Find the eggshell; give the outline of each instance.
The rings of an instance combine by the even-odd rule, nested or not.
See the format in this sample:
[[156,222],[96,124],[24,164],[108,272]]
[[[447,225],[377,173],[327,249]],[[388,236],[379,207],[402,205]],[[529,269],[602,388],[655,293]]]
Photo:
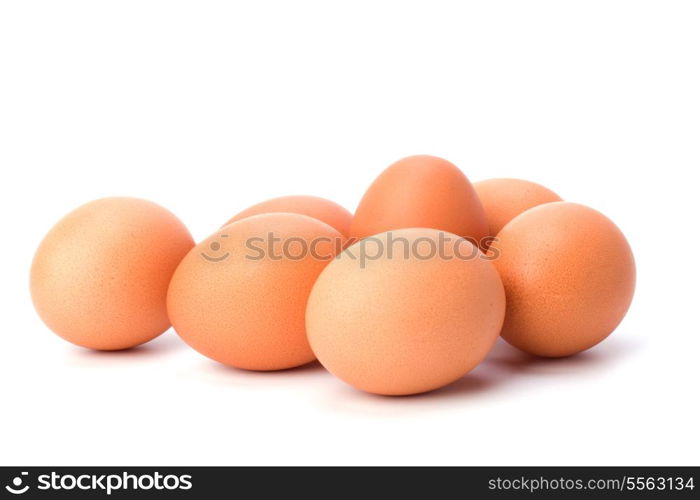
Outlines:
[[297,196],[284,196],[268,200],[252,206],[239,213],[229,220],[226,225],[250,216],[268,213],[295,213],[309,216],[324,222],[337,230],[346,237],[348,236],[352,215],[349,211],[332,201],[320,197],[299,195]]
[[[457,380],[483,360],[498,337],[505,312],[505,296],[501,281],[494,267],[473,244],[453,234],[445,233],[452,240],[441,242],[438,230],[412,228],[379,234],[351,245],[321,273],[310,295],[306,315],[308,336],[312,348],[321,363],[338,378],[361,390],[384,395],[407,395],[433,390]],[[404,243],[392,244],[390,238],[399,243],[402,238],[417,250],[406,253]],[[436,253],[437,248],[443,248],[442,256]],[[368,257],[363,265],[360,255]]]
[[166,306],[166,297],[169,281],[178,263],[194,245],[191,235],[179,219],[162,207],[145,200],[115,197],[102,199],[85,204],[63,218],[49,232],[39,246],[32,263],[30,283],[32,298],[37,312],[50,329],[69,342],[92,349],[113,350],[129,348],[151,340],[169,328]]
[[490,236],[495,236],[508,222],[521,213],[528,209],[545,203],[563,201],[557,194],[547,188],[536,183],[521,179],[505,178],[496,178],[481,181],[474,183],[474,187],[484,208],[489,227]]
[[274,213],[248,217],[226,226],[196,246],[182,261],[173,276],[168,293],[168,311],[175,330],[192,347],[202,354],[227,365],[250,370],[278,370],[302,365],[315,359],[306,338],[304,316],[308,296],[316,277],[344,244],[343,236],[330,226],[316,219],[298,214]]
[[454,165],[448,161],[434,156],[421,155],[408,157],[398,161],[382,172],[365,193],[356,211],[350,227],[350,237],[356,240],[370,235],[401,228],[422,227],[444,230],[467,238],[479,244],[488,234],[488,227],[483,209],[476,193],[466,176]]
[[631,303],[635,285],[635,265],[630,247],[621,231],[605,215],[585,206],[568,202],[553,202],[529,209],[509,222],[497,236],[489,253],[502,277],[507,297],[507,311],[502,334],[503,338],[514,346],[532,354],[551,357],[568,356],[590,348],[605,339],[619,324]]

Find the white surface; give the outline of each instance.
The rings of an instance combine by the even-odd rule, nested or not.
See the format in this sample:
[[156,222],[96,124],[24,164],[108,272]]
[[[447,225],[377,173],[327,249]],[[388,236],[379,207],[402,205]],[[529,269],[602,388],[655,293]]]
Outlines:
[[[0,417],[0,464],[698,464],[698,365],[698,168],[700,164],[700,5],[696,2],[402,2],[183,2],[131,2],[3,2],[0,6],[0,212],[2,219],[0,374],[3,408]],[[66,344],[47,329],[31,309],[27,272],[35,246],[61,215],[84,202],[110,194],[150,198],[176,212],[200,240],[243,207],[275,195],[305,193],[329,197],[353,209],[370,181],[392,161],[414,152],[441,155],[461,166],[472,180],[510,175],[541,182],[567,198],[602,210],[624,230],[635,252],[638,266],[638,290],[629,316],[607,342],[571,360],[529,362],[504,343],[464,381],[444,390],[414,398],[381,398],[355,392],[316,366],[279,373],[248,373],[219,366],[187,348],[172,331],[146,346],[126,353],[94,353]]]

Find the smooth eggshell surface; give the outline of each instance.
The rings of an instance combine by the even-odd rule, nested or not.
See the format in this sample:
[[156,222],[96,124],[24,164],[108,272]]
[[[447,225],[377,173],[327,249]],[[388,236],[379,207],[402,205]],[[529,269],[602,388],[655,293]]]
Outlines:
[[[390,246],[388,233],[383,233],[350,246],[321,273],[310,295],[306,316],[309,341],[320,362],[338,378],[361,390],[384,395],[407,395],[433,390],[459,379],[484,359],[499,335],[505,310],[505,295],[498,272],[473,244],[451,233],[451,242],[440,243],[437,229],[405,229],[391,232],[396,244]],[[402,238],[417,250],[405,254]],[[442,257],[434,250],[441,247]],[[362,254],[367,257],[363,265]]]
[[419,155],[405,158],[396,162],[382,172],[365,193],[355,213],[350,229],[350,236],[354,240],[387,231],[404,228],[420,227],[444,230],[467,238],[483,247],[482,239],[488,236],[488,227],[483,209],[476,193],[466,176],[454,165],[448,161],[434,156]]
[[304,314],[308,295],[318,275],[344,244],[343,236],[330,226],[316,219],[298,214],[274,213],[248,217],[224,227],[196,246],[183,260],[173,276],[168,293],[168,309],[174,329],[190,346],[204,355],[224,364],[250,370],[278,370],[302,365],[315,359],[306,337]]
[[490,236],[496,236],[501,229],[511,220],[521,213],[528,209],[545,203],[563,201],[557,194],[547,188],[536,183],[520,179],[504,178],[495,178],[481,181],[474,183],[474,187],[484,208],[489,227]]
[[69,342],[92,349],[113,350],[129,348],[151,340],[170,327],[166,307],[166,296],[170,278],[180,261],[194,245],[191,235],[178,218],[164,208],[148,201],[131,198],[105,198],[83,205],[60,220],[49,232],[39,246],[32,265],[30,282],[34,305],[42,320],[56,333]]
[[250,216],[268,213],[295,213],[309,216],[324,222],[337,230],[347,238],[352,217],[350,212],[335,202],[323,198],[312,196],[297,195],[295,196],[284,196],[268,200],[252,206],[239,213],[229,220],[226,225]]
[[601,342],[616,328],[630,306],[635,286],[635,264],[629,245],[621,231],[605,215],[585,206],[568,202],[554,202],[535,207],[522,213],[504,227],[493,244],[489,253],[501,275],[507,296],[507,310],[502,335],[507,342],[531,354],[550,357],[568,356],[587,349]]

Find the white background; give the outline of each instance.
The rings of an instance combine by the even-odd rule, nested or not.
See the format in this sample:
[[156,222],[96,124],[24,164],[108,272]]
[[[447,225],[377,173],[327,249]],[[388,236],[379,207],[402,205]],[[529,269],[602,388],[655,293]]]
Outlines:
[[[698,395],[700,336],[698,325],[698,176],[700,153],[700,4],[691,1],[483,2],[329,2],[21,1],[0,3],[0,216],[2,220],[0,371],[0,463],[5,464],[699,464]],[[171,330],[145,347],[122,353],[96,353],[69,345],[50,332],[33,312],[27,288],[31,257],[42,236],[65,213],[86,201],[108,195],[148,197],[177,213],[199,241],[240,210],[266,198],[286,194],[313,194],[330,198],[353,210],[370,181],[390,162],[416,152],[440,155],[459,165],[472,180],[507,175],[544,183],[568,200],[585,203],[609,215],[627,234],[638,261],[638,288],[630,313],[610,339],[585,354],[559,361],[530,360],[503,343],[467,378],[442,391],[411,398],[383,398],[356,392],[316,366],[277,373],[253,373],[223,368],[186,347]]]

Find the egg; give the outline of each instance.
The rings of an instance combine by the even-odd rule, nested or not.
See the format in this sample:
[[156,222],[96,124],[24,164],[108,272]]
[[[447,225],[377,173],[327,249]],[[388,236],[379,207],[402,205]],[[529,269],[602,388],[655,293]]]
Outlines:
[[272,199],[254,205],[242,211],[229,220],[226,225],[250,216],[268,213],[293,213],[305,215],[315,218],[329,225],[347,237],[349,233],[349,229],[352,218],[352,214],[346,209],[334,202],[320,197],[298,195],[296,196],[285,196]]
[[306,336],[305,309],[309,293],[318,275],[344,244],[344,238],[337,230],[319,220],[300,214],[274,213],[247,217],[224,227],[197,245],[182,261],[173,275],[168,294],[168,310],[174,329],[186,343],[202,354],[223,364],[249,370],[280,370],[305,364],[315,359]]
[[563,201],[558,195],[544,186],[526,180],[509,178],[494,178],[474,183],[474,187],[483,206],[489,226],[489,232],[491,236],[496,236],[501,229],[511,220],[518,215],[528,209],[545,203]]
[[602,214],[592,208],[569,202],[552,202],[532,208],[517,216],[499,232],[488,254],[500,273],[506,291],[507,309],[502,335],[507,342],[531,354],[549,357],[567,356],[589,349],[603,340],[618,326],[629,308],[635,288],[635,265],[632,252],[625,237],[615,224]]
[[357,208],[350,227],[350,237],[355,240],[386,231],[404,228],[421,227],[444,230],[468,238],[479,245],[488,234],[488,226],[482,206],[474,189],[465,175],[454,165],[445,159],[426,155],[407,157],[395,163],[382,172],[365,193]]
[[423,228],[408,228],[379,234],[351,245],[324,269],[311,291],[306,312],[306,320],[309,342],[318,359],[331,373],[357,389],[383,395],[409,395],[437,389],[459,379],[483,360],[499,336],[505,310],[505,295],[497,270],[472,243],[454,234]]
[[31,267],[30,286],[35,309],[47,326],[62,338],[77,345],[98,350],[115,350],[133,347],[153,339],[169,328],[170,324],[167,314],[166,298],[169,281],[178,264],[194,245],[191,235],[180,220],[161,206],[142,199],[116,197],[97,200],[81,206],[60,220],[49,232],[38,247]]

